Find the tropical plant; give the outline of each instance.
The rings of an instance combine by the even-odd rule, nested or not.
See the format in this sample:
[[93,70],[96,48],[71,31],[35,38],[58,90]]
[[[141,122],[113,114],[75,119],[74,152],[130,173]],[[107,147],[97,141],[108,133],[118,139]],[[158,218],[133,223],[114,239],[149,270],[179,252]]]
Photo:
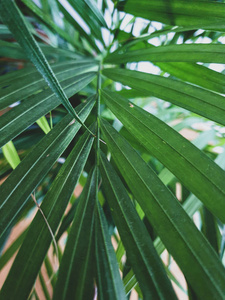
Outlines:
[[[53,299],[127,299],[134,290],[139,299],[225,299],[225,272],[224,267],[225,233],[225,171],[224,133],[225,117],[224,52],[225,4],[220,1],[194,0],[141,0],[137,1],[53,0],[29,1],[0,0],[1,69],[0,88],[0,148],[2,146],[0,176],[4,181],[0,187],[0,270],[17,253],[1,291],[1,299],[39,299],[35,281],[39,278],[46,299],[52,298],[51,289],[53,290]],[[13,229],[32,214],[35,215],[9,247],[5,247]],[[173,260],[178,264],[186,280],[185,286],[170,267]],[[195,135],[190,142],[183,129]],[[43,265],[49,278],[43,278]],[[162,258],[163,253],[168,255],[168,261]]]

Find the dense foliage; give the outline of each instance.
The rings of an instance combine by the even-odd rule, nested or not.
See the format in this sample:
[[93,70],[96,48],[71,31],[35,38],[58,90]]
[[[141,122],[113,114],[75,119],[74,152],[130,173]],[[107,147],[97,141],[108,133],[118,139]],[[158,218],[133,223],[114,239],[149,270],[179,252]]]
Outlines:
[[[38,277],[45,299],[128,299],[135,296],[140,299],[225,299],[225,226],[225,141],[224,137],[225,113],[224,57],[225,7],[224,1],[190,0],[130,0],[124,1],[64,0],[0,0],[1,25],[0,70],[0,148],[0,177],[3,182],[0,187],[0,270],[4,268],[18,250],[0,294],[1,299],[40,299],[36,282]],[[19,225],[25,224],[15,240],[9,244],[13,230]],[[180,268],[185,280],[174,272],[175,261]]]

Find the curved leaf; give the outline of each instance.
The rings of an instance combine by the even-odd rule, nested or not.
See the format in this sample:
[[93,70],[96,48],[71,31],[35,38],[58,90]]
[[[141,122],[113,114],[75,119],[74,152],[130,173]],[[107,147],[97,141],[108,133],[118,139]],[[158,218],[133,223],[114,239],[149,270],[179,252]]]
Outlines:
[[51,28],[56,32],[64,39],[74,46],[80,48],[80,46],[77,42],[76,44],[76,40],[71,37],[67,32],[58,26],[57,25],[52,19],[49,14],[48,14],[42,10],[32,1],[22,0],[23,3],[35,14]]

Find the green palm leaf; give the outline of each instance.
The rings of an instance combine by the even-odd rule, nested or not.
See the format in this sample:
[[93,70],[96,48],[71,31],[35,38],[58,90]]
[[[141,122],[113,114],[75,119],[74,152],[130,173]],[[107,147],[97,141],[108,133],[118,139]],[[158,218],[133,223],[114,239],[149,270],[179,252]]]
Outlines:
[[134,14],[134,15],[172,25],[191,26],[195,26],[198,28],[224,28],[223,20],[225,13],[225,5],[222,3],[216,3],[212,1],[197,1],[193,0],[189,1],[181,0],[173,0],[169,1],[159,0],[154,0],[150,2],[147,0],[143,0],[139,1],[138,6],[135,0],[129,0],[123,7],[123,0],[121,3],[122,9],[128,13]]
[[[31,225],[14,263],[12,267],[2,290],[2,295],[6,295],[11,298],[18,297],[21,299],[26,299],[29,295],[47,252],[51,242],[52,238],[40,212],[38,211]],[[51,189],[47,194],[41,206],[41,208],[53,232],[54,233],[58,227],[63,214],[69,201],[77,181],[83,169],[93,142],[93,138],[85,134],[77,144],[66,161],[52,185]],[[21,275],[15,284],[13,284],[15,276],[19,271]],[[20,272],[21,261],[23,264],[23,273]],[[12,284],[14,285],[14,289],[10,289]],[[33,264],[29,264],[31,260]]]
[[3,0],[0,4],[0,10],[2,19],[7,26],[14,35],[18,42],[23,47],[26,54],[36,67],[48,84],[52,90],[60,100],[72,116],[87,129],[86,124],[85,126],[79,117],[74,110],[72,106],[66,96],[56,77],[46,59],[40,48],[26,26],[24,19],[18,8],[12,0],[8,1]]
[[225,158],[224,35],[225,3],[217,0],[151,0],[98,1],[94,0],[37,0],[30,1],[0,0],[0,127],[0,245],[1,299],[119,299],[131,298],[148,299],[224,299],[225,291],[224,251],[225,211]]
[[[1,198],[0,203],[0,215],[1,217],[0,232],[1,237],[9,227],[27,201],[30,195],[44,176],[66,148],[80,128],[80,124],[76,122],[73,124],[73,117],[69,114],[44,137],[30,154],[19,165],[5,182],[0,187]],[[79,107],[78,113],[83,120],[85,120],[93,107],[94,101],[93,100]]]
[[120,275],[118,265],[116,259],[115,253],[111,243],[110,236],[108,232],[107,223],[103,211],[98,201],[96,205],[95,230],[95,244],[96,252],[97,274],[97,282],[99,290],[99,299],[126,299],[125,291],[123,285]]
[[137,90],[148,95],[157,97],[194,112],[221,124],[225,126],[224,117],[224,112],[225,104],[224,97],[216,93],[176,80],[156,75],[149,74],[142,72],[137,71],[125,70],[121,73],[119,69],[104,69],[103,74],[112,79],[120,82],[125,85],[132,87]]
[[159,259],[146,229],[138,216],[124,187],[113,169],[103,154],[101,156],[101,167],[103,180],[105,188],[105,192],[117,226],[123,242],[127,250],[127,254],[139,282],[144,297],[151,299],[176,299],[176,297]]
[[[66,255],[63,256],[59,271],[59,275],[54,293],[53,299],[66,299],[70,298],[79,299],[91,299],[93,296],[94,281],[93,283],[93,250],[94,214],[94,210],[96,199],[95,200],[96,190],[95,192],[96,184],[96,168],[90,174],[84,189],[76,211],[76,212],[65,251]],[[80,270],[78,277],[77,275],[77,270]]]
[[223,299],[225,282],[225,272],[223,267],[220,262],[218,257],[207,241],[194,225],[177,200],[166,187],[162,183],[152,169],[146,164],[132,147],[105,121],[101,120],[101,126],[105,140],[122,175],[137,200],[167,248],[171,253],[178,263],[198,295],[206,299],[210,299],[216,295],[219,299]]

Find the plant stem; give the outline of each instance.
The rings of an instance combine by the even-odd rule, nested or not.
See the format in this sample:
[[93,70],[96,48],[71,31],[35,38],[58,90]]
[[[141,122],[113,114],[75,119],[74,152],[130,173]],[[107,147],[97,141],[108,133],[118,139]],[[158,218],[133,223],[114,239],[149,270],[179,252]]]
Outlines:
[[97,94],[96,111],[97,128],[96,133],[96,157],[97,175],[98,181],[97,179],[96,186],[96,200],[97,198],[98,192],[99,172],[98,168],[99,164],[99,160],[100,142],[100,126],[99,128],[100,120],[100,101],[101,91],[100,93],[101,85],[101,62],[99,62],[99,66],[97,82]]

